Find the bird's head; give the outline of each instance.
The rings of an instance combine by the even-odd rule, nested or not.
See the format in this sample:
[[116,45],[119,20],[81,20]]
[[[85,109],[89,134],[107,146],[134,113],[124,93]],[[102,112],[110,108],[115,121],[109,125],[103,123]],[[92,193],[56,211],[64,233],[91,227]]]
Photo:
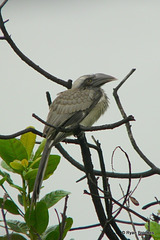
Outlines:
[[100,73],[95,73],[97,74],[85,75],[80,77],[73,83],[72,88],[72,89],[81,88],[95,88],[100,87],[106,83],[116,80],[118,80],[115,77],[108,75]]

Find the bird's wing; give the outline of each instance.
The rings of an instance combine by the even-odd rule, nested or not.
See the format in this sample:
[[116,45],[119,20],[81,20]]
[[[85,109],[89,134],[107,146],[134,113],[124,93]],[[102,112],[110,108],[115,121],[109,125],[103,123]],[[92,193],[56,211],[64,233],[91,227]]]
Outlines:
[[[50,107],[50,110],[47,119],[47,123],[48,123],[56,127],[68,127],[77,125],[84,119],[97,103],[99,100],[102,94],[100,90],[99,89],[95,90],[89,89],[80,90],[76,89],[70,89],[59,94],[59,95],[53,102]],[[45,126],[44,130],[44,134],[47,138],[51,136],[54,140],[54,135],[58,135],[55,129],[48,126]],[[59,136],[60,140],[64,139],[66,134],[61,132],[62,133],[58,133],[58,134],[63,136]]]

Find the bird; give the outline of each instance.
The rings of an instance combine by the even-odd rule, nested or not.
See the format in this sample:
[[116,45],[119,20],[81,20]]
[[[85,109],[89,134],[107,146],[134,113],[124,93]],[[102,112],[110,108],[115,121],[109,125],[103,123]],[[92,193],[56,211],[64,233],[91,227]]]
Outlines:
[[[36,203],[36,202],[39,197],[40,190],[44,176],[48,161],[49,156],[51,151],[51,148],[64,139],[68,136],[73,134],[71,131],[70,133],[56,130],[59,128],[67,129],[68,128],[74,128],[80,124],[81,125],[86,127],[92,126],[100,117],[107,109],[109,104],[109,100],[105,92],[101,87],[103,84],[116,80],[116,78],[112,76],[101,73],[94,74],[84,75],[80,77],[72,84],[72,88],[62,92],[58,94],[58,95],[52,103],[50,107],[46,122],[49,125],[45,125],[43,132],[43,135],[46,139],[46,143],[43,151],[33,189],[33,192],[31,201],[31,205]],[[54,127],[48,126],[53,125]]]

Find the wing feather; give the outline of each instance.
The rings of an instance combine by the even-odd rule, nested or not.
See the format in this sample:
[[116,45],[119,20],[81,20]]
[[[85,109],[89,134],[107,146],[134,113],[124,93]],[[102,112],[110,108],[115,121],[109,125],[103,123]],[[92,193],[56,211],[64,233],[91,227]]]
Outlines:
[[[89,89],[80,90],[76,89],[70,89],[59,94],[58,96],[53,102],[50,107],[50,110],[47,119],[47,123],[48,123],[56,127],[69,127],[73,125],[74,124],[78,125],[98,102],[102,94],[100,90],[99,89],[95,90]],[[61,140],[65,138],[68,134],[61,132],[57,133],[55,129],[45,125],[43,133],[48,139],[50,137],[55,140],[56,143]]]

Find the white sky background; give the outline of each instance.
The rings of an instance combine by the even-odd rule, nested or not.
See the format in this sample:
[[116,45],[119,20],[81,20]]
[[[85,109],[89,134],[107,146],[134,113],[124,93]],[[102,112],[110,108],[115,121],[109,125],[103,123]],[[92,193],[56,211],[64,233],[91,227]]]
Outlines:
[[[13,39],[22,52],[37,64],[55,76],[64,80],[75,79],[84,74],[101,72],[115,76],[119,81],[103,86],[110,99],[110,107],[107,113],[98,121],[96,125],[114,122],[121,119],[112,94],[112,90],[133,67],[136,71],[119,91],[120,98],[128,115],[133,114],[137,122],[132,122],[132,130],[139,146],[155,165],[159,166],[159,139],[160,103],[159,99],[160,73],[159,69],[160,61],[160,16],[159,12],[160,6],[160,1],[156,0],[112,1],[94,1],[39,1],[10,0],[3,9],[4,20],[10,18],[6,26]],[[0,41],[0,48],[0,134],[11,134],[31,125],[42,131],[43,125],[31,117],[33,112],[42,118],[46,119],[48,109],[45,92],[50,91],[53,100],[57,93],[65,89],[45,78],[21,61],[5,41]],[[83,174],[69,164],[63,157],[61,163],[54,176],[45,182],[46,192],[58,189],[71,190],[68,206],[68,216],[73,217],[74,223],[73,227],[98,223],[89,197],[83,194],[83,190],[87,189],[86,182],[75,183]],[[111,154],[115,147],[119,145],[127,152],[131,160],[133,173],[150,169],[146,165],[134,152],[128,140],[124,125],[118,129],[114,130],[94,133],[95,138],[102,142],[107,169],[111,171]],[[147,179],[143,179],[134,195],[140,202],[140,207],[130,206],[148,218],[153,211],[157,212],[158,206],[145,212],[141,210],[142,206],[155,200],[155,196],[159,198],[159,189],[160,177],[154,176]],[[97,239],[100,233],[100,228],[69,233],[66,240],[73,238],[77,240],[86,239]],[[116,154],[114,160],[114,167],[117,172],[128,172],[128,163],[122,154]],[[113,196],[118,199],[122,196],[119,187],[120,181],[125,190],[128,180],[110,180],[113,191]],[[81,161],[77,147],[65,146],[77,161]],[[56,224],[57,219],[53,209],[51,224]],[[63,205],[63,201],[55,206],[61,213]],[[94,165],[98,168],[98,160],[93,152]],[[122,230],[133,230],[128,226],[120,225]],[[127,214],[123,214],[118,218],[128,220]],[[88,140],[92,141],[91,134],[87,133]],[[134,187],[138,180],[134,180],[132,186]],[[19,183],[17,175],[14,182]],[[41,196],[46,193],[42,189]],[[53,148],[52,153],[58,153]]]

